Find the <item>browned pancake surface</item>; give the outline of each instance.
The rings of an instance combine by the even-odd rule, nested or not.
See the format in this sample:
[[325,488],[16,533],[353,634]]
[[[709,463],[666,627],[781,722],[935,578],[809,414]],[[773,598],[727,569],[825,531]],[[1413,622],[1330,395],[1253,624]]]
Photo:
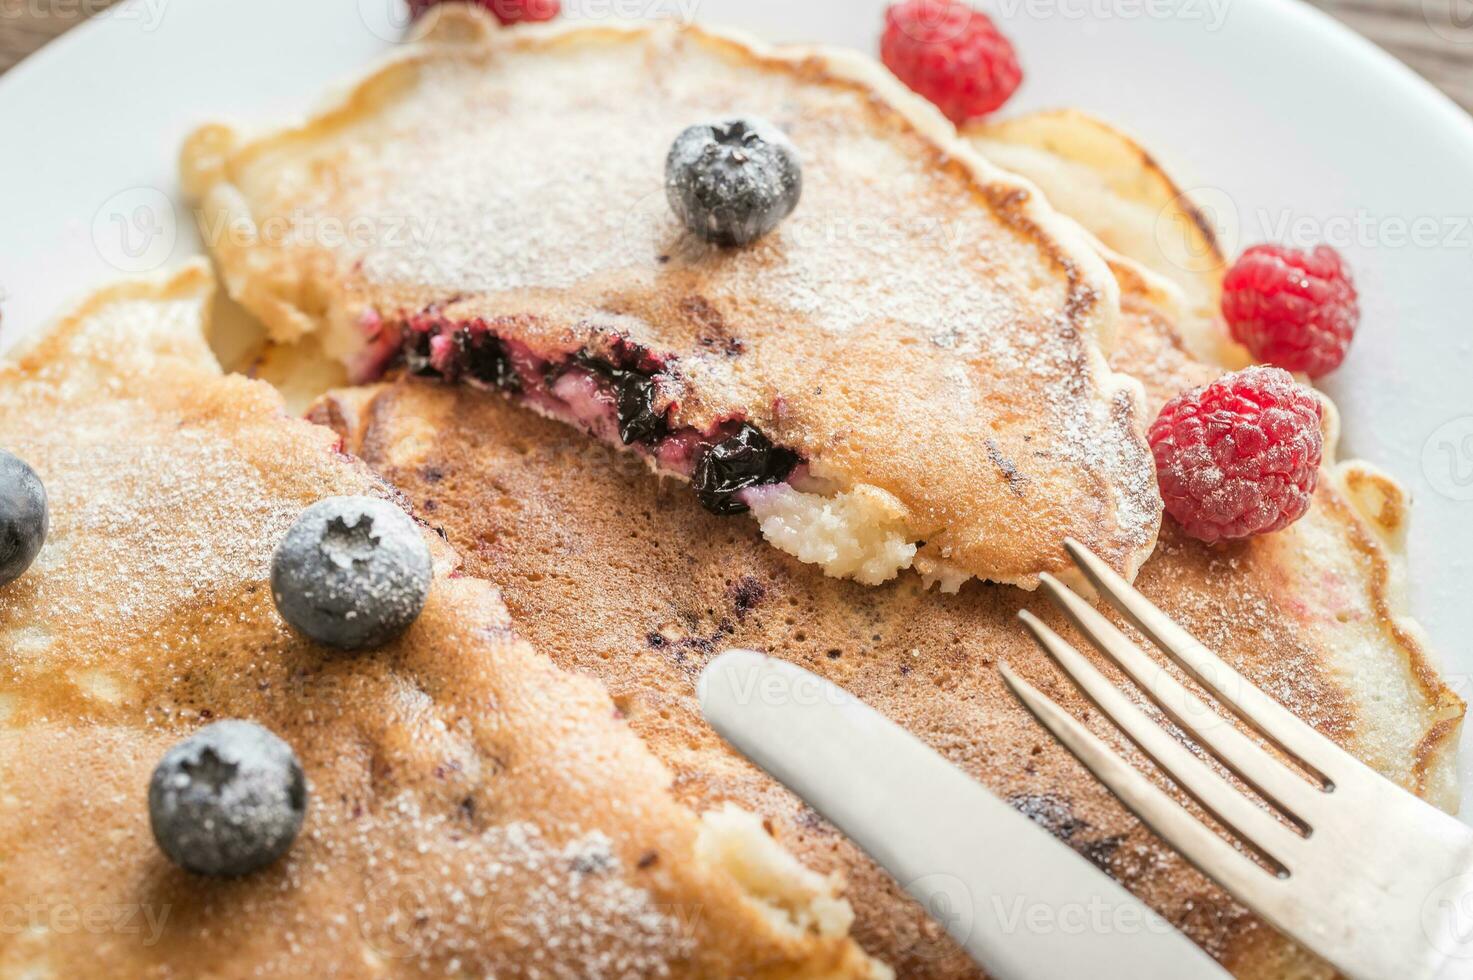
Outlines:
[[[264,384],[220,376],[202,338],[199,316],[211,284],[197,267],[166,284],[117,287],[94,298],[18,361],[0,365],[0,443],[34,464],[49,490],[54,526],[36,567],[0,593],[0,885],[6,919],[0,932],[0,974],[10,977],[243,977],[536,976],[547,977],[866,976],[870,967],[843,933],[842,910],[817,876],[772,900],[703,853],[704,825],[668,793],[670,775],[629,730],[597,682],[564,673],[518,638],[493,587],[460,573],[451,550],[435,541],[437,578],[424,613],[405,636],[382,650],[348,657],[297,637],[277,617],[267,584],[271,552],[305,505],[330,494],[394,494],[361,465],[340,455],[332,432],[283,416],[279,397]],[[197,878],[171,865],[151,840],[145,793],[152,768],[171,743],[220,718],[253,718],[294,745],[312,790],[304,829],[289,854],[266,870],[236,881]],[[810,904],[838,914],[837,926],[801,918]]]
[[[1002,686],[994,665],[1005,659],[1118,745],[1120,738],[1041,657],[1013,621],[1023,603],[1065,629],[1044,605],[1008,588],[970,585],[958,597],[927,594],[912,579],[874,590],[833,581],[765,547],[752,530],[702,513],[681,489],[554,424],[530,419],[497,397],[406,380],[383,387],[344,393],[321,404],[318,415],[351,432],[350,447],[414,500],[466,555],[469,567],[501,584],[509,604],[539,646],[563,665],[603,678],[621,712],[676,773],[675,792],[693,804],[732,799],[776,817],[781,839],[816,864],[843,869],[852,877],[859,940],[906,977],[971,976],[970,963],[873,864],[813,813],[730,751],[699,717],[694,681],[713,653],[745,646],[779,655],[837,681],[915,733],[1116,876],[1243,977],[1329,977],[1330,971],[1270,931],[1141,828],[1019,708]],[[1326,480],[1310,518],[1286,534],[1214,550],[1167,530],[1138,582],[1162,607],[1296,713],[1404,785],[1423,791],[1443,786],[1448,734],[1462,708],[1435,676],[1422,683],[1423,654],[1385,605],[1387,553],[1334,480]],[[1139,372],[1157,401],[1216,372],[1189,359],[1168,321],[1133,282],[1117,368]],[[1395,708],[1374,707],[1383,692],[1394,692]],[[1354,662],[1343,652],[1349,643],[1362,651]]]
[[[339,107],[294,130],[251,141],[219,125],[201,130],[185,149],[186,186],[202,203],[207,237],[235,295],[284,343],[315,330],[331,353],[354,349],[363,322],[475,323],[544,352],[604,351],[617,336],[667,358],[660,405],[673,400],[672,424],[704,433],[732,418],[745,419],[807,460],[831,493],[877,487],[896,501],[907,543],[923,542],[917,565],[1033,587],[1037,572],[1067,565],[1059,542],[1073,534],[1130,575],[1150,551],[1161,516],[1135,385],[1110,371],[1100,351],[1112,340],[1119,308],[1115,282],[1082,235],[1025,185],[975,157],[940,118],[874,63],[851,53],[773,48],[697,28],[660,27],[490,30],[484,20],[449,11],[438,35],[361,83]],[[664,197],[664,158],[677,134],[693,123],[746,112],[769,117],[791,135],[805,159],[805,190],[798,211],[773,234],[743,250],[706,247],[679,228]],[[324,245],[314,228],[366,228],[354,245]]]

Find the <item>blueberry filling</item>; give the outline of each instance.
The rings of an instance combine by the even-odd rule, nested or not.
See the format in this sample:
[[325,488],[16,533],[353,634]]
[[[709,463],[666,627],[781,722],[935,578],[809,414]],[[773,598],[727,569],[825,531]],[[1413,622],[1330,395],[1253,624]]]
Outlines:
[[514,392],[521,390],[521,380],[501,339],[489,333],[475,335],[463,333],[459,335],[464,360],[464,369],[472,378],[500,389]]
[[403,357],[406,370],[415,376],[434,376],[439,373],[432,364],[431,349],[431,334],[427,332],[412,332],[404,344]]
[[585,428],[611,442],[616,432],[621,443],[653,458],[660,469],[689,475],[702,506],[716,515],[739,514],[749,509],[738,497],[745,489],[784,482],[801,460],[793,451],[777,446],[750,423],[728,420],[704,431],[689,427],[672,428],[671,419],[676,406],[667,399],[661,406],[661,389],[671,387],[667,361],[623,337],[615,337],[608,354],[596,354],[587,349],[554,360],[535,353],[523,345],[500,338],[483,319],[456,324],[432,312],[410,321],[404,328],[400,364],[412,374],[454,381],[464,379],[519,396],[549,414]]
[[799,462],[797,455],[789,450],[774,446],[768,438],[750,424],[742,423],[735,434],[720,442],[703,446],[698,455],[692,479],[698,498],[705,508],[715,514],[738,514],[750,509],[738,497],[741,491],[758,486],[780,483],[788,477]]
[[617,411],[621,438],[626,445],[637,443],[654,444],[669,435],[669,429],[665,412],[655,412],[655,385],[652,379],[633,373],[627,373],[618,383]]
[[653,375],[640,370],[619,368],[584,351],[575,356],[573,363],[605,380],[614,391],[619,436],[625,445],[639,444],[653,446],[669,436],[668,409],[656,411],[658,387]]

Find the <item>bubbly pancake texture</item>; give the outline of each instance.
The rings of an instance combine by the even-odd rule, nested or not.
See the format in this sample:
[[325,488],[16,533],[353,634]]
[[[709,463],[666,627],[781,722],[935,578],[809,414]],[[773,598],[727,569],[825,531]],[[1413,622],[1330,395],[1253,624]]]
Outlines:
[[[970,576],[1034,587],[1039,571],[1068,571],[1060,541],[1073,534],[1130,576],[1152,547],[1161,517],[1136,384],[1110,370],[1102,354],[1117,327],[1118,287],[1084,235],[1053,212],[1031,185],[995,169],[967,149],[944,120],[871,61],[849,52],[774,47],[689,26],[493,28],[487,19],[449,4],[428,37],[357,85],[340,105],[295,128],[253,140],[217,124],[196,132],[183,153],[184,179],[231,294],[262,318],[278,343],[316,334],[329,355],[348,357],[361,378],[390,366],[408,343],[432,372],[469,374],[452,351],[490,336],[519,373],[511,382],[523,402],[616,440],[597,380],[567,369],[580,356],[652,376],[671,439],[633,446],[662,472],[688,477],[701,444],[745,421],[803,463],[785,479],[808,499],[782,490],[750,500],[773,543],[839,574],[879,583],[908,565],[952,589]],[[686,125],[735,114],[765,115],[789,133],[804,159],[804,196],[796,212],[771,235],[745,249],[712,248],[683,232],[664,198],[664,154]],[[322,229],[359,230],[325,242]]]
[[[411,977],[850,977],[887,975],[846,937],[850,913],[834,882],[802,867],[764,834],[756,817],[728,808],[701,819],[671,796],[670,775],[635,736],[598,683],[563,672],[517,637],[493,586],[463,574],[451,549],[431,534],[437,577],[423,615],[402,639],[356,657],[329,652],[288,631],[273,608],[267,576],[274,544],[305,506],[328,494],[369,494],[401,499],[360,464],[344,457],[332,432],[282,415],[280,398],[263,383],[221,376],[203,340],[202,315],[213,283],[199,266],[165,282],[119,286],[97,294],[0,370],[0,443],[34,464],[50,492],[53,530],[36,567],[0,593],[0,891],[5,896],[0,973],[8,977]],[[213,719],[253,718],[289,741],[305,766],[311,794],[305,825],[291,852],[268,869],[238,880],[197,878],[171,865],[152,842],[145,797],[151,768],[170,745]]]
[[[1146,771],[1155,771],[1049,664],[1013,621],[1025,604],[1087,651],[1053,610],[1009,589],[972,585],[955,597],[924,594],[912,580],[868,590],[831,580],[766,548],[752,531],[715,520],[620,457],[540,421],[531,425],[498,399],[414,380],[335,393],[315,413],[348,434],[349,447],[412,497],[467,555],[470,567],[502,584],[508,603],[558,664],[603,678],[632,726],[676,773],[676,792],[695,806],[734,800],[770,816],[783,842],[811,863],[849,875],[859,941],[907,978],[978,976],[969,960],[878,867],[802,803],[731,752],[701,719],[693,684],[709,657],[729,647],[749,647],[785,657],[834,680],[912,731],[1115,876],[1243,978],[1329,980],[1335,971],[1270,929],[1191,868],[1122,808],[1017,705],[1000,681],[994,664],[1005,659]],[[1454,751],[1465,706],[1442,681],[1406,608],[1404,544],[1408,500],[1395,482],[1363,463],[1334,461],[1335,414],[1331,405],[1327,465],[1310,515],[1281,534],[1216,548],[1184,538],[1169,524],[1137,584],[1161,607],[1273,696],[1389,778],[1445,808],[1456,806]],[[1212,323],[1192,314],[1182,289],[1128,256],[1104,251],[1121,285],[1124,315],[1114,367],[1144,381],[1152,407],[1226,369],[1192,353],[1213,347]],[[1107,230],[1111,218],[1083,209],[1075,215],[1091,232]],[[1142,262],[1164,265],[1164,257],[1136,249]],[[982,908],[947,911],[968,916],[1000,913]],[[1105,216],[1131,213],[1105,204]],[[1121,244],[1151,240],[1127,233]]]
[[[466,555],[469,568],[496,581],[530,636],[562,666],[601,677],[632,726],[675,773],[676,794],[698,808],[730,800],[771,817],[784,844],[815,866],[848,874],[859,942],[906,978],[973,976],[969,961],[878,868],[819,817],[729,750],[701,719],[694,681],[711,657],[729,647],[758,649],[790,660],[834,680],[909,729],[1110,872],[1244,978],[1330,978],[1333,972],[1286,942],[1192,870],[1131,816],[1037,726],[1004,689],[994,664],[1005,659],[1138,763],[1142,759],[1054,670],[1013,621],[1025,604],[1063,632],[1067,625],[1049,608],[1012,589],[973,584],[954,597],[925,592],[913,578],[870,590],[831,579],[766,547],[754,530],[707,515],[683,494],[662,486],[628,460],[544,420],[529,420],[496,396],[409,379],[324,400],[317,412],[352,434],[348,446],[414,500]],[[1137,585],[1257,684],[1384,774],[1447,807],[1453,801],[1451,748],[1463,707],[1432,671],[1417,637],[1396,614],[1396,557],[1346,481],[1326,479],[1309,517],[1282,535],[1215,550],[1182,537],[1169,525]],[[1165,319],[1143,313],[1127,347],[1165,392],[1213,373],[1182,355]],[[1370,490],[1376,513],[1396,524],[1405,502],[1388,483]]]

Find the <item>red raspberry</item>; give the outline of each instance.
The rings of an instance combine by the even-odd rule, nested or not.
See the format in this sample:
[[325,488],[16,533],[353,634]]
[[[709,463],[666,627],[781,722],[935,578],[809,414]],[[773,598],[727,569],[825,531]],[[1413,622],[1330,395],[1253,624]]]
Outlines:
[[958,0],[905,0],[890,7],[886,14],[886,27],[881,44],[882,60],[902,82],[937,105],[956,125],[991,112],[1002,106],[1018,87],[1023,76],[1013,46],[988,17]]
[[1163,409],[1148,433],[1166,511],[1193,537],[1210,543],[1278,531],[1304,516],[1310,505],[1323,453],[1322,405],[1311,389],[1297,383],[1288,372],[1272,367],[1251,367],[1175,397]]
[[1310,252],[1270,245],[1257,245],[1245,251],[1225,277],[1223,286],[1222,311],[1234,338],[1247,347],[1256,359],[1316,378],[1332,371],[1342,363],[1359,321],[1357,293],[1346,266],[1335,249],[1322,245]]
[[[561,11],[561,0],[470,0],[491,13],[503,24],[546,21],[555,18]],[[417,17],[443,0],[409,0],[412,15]]]

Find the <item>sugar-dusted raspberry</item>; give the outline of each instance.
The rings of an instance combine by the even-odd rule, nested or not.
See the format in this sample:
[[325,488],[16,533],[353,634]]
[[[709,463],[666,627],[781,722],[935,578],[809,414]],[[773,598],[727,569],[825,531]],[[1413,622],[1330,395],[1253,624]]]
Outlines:
[[1222,311],[1234,338],[1247,347],[1257,360],[1316,378],[1332,371],[1342,363],[1359,321],[1358,296],[1347,267],[1335,249],[1322,245],[1309,252],[1272,245],[1257,245],[1245,251],[1225,277],[1223,286]]
[[[561,0],[468,0],[490,12],[503,24],[546,21],[557,17],[561,11]],[[443,0],[409,0],[412,14],[417,17]]]
[[1001,107],[1019,86],[1023,75],[1013,46],[988,17],[959,0],[905,0],[888,8],[881,48],[883,62],[905,84],[934,103],[957,125]]
[[1163,409],[1148,433],[1166,511],[1192,536],[1208,543],[1278,531],[1299,519],[1309,510],[1323,453],[1322,405],[1312,390],[1296,382],[1286,371],[1271,367],[1251,367],[1175,397]]

